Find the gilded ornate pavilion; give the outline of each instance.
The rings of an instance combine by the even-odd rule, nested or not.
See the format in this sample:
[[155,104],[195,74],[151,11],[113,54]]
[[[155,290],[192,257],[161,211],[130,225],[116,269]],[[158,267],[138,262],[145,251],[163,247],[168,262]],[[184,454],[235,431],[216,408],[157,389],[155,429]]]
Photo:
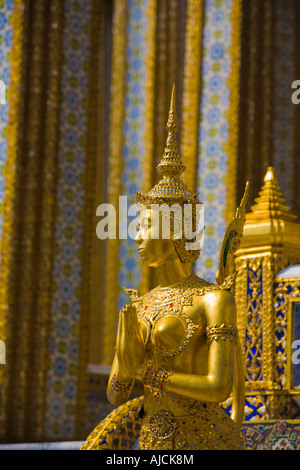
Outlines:
[[299,411],[298,366],[293,361],[293,345],[299,333],[299,265],[300,167],[300,106],[292,102],[292,83],[300,77],[300,6],[298,0],[5,0],[0,3],[0,79],[5,86],[6,96],[0,100],[0,228],[1,242],[0,287],[0,339],[6,346],[5,364],[0,364],[0,443],[80,441],[112,410],[104,393],[114,351],[118,309],[126,301],[123,286],[147,290],[156,284],[152,271],[142,267],[133,240],[99,240],[96,235],[97,207],[105,202],[119,208],[119,195],[128,195],[133,202],[136,189],[146,193],[156,182],[156,166],[162,155],[166,136],[164,132],[172,83],[176,83],[176,99],[179,122],[179,148],[186,170],[184,177],[187,186],[198,193],[205,206],[205,243],[195,270],[200,277],[214,283],[220,246],[225,229],[242,197],[246,181],[250,182],[244,238],[236,254],[237,280],[238,327],[243,346],[246,375],[245,431],[249,448],[299,447]]
[[269,167],[264,179],[264,183],[258,197],[246,217],[243,240],[236,254],[236,265],[238,272],[236,287],[236,295],[239,329],[244,352],[246,387],[245,421],[268,419],[292,418],[300,416],[299,385],[299,374],[296,364],[292,365],[293,342],[298,339],[299,325],[295,308],[300,297],[298,276],[300,267],[300,225],[297,221],[297,216],[293,215],[286,205],[279,188],[274,169]]

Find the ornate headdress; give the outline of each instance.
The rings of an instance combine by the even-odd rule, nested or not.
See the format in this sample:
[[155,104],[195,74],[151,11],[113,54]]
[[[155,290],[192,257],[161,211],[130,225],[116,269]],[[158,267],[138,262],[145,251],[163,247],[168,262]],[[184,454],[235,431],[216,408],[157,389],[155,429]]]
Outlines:
[[[173,85],[169,114],[166,127],[168,132],[165,149],[161,160],[157,167],[157,172],[163,176],[160,180],[148,193],[144,194],[136,191],[136,203],[149,207],[154,204],[166,204],[170,206],[174,204],[178,204],[183,207],[189,203],[192,208],[192,219],[191,221],[193,233],[197,230],[197,212],[202,204],[198,198],[198,193],[194,194],[189,190],[180,177],[186,168],[182,162],[177,147],[176,134],[178,130],[178,122],[175,104],[175,85]],[[182,262],[193,262],[200,256],[200,249],[194,250],[186,250],[186,240],[184,236],[178,240],[174,240],[176,250]],[[195,240],[189,240],[191,243]]]

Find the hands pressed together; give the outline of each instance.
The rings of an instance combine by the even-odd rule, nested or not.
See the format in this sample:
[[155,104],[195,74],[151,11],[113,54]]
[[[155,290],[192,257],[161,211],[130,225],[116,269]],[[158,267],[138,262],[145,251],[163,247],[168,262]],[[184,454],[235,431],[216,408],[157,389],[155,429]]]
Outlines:
[[139,379],[141,380],[145,372],[145,366],[144,362],[145,354],[145,346],[142,331],[138,319],[135,305],[129,304],[123,307],[119,314],[119,321],[116,347],[116,351],[119,367],[119,373],[125,380],[134,379]]

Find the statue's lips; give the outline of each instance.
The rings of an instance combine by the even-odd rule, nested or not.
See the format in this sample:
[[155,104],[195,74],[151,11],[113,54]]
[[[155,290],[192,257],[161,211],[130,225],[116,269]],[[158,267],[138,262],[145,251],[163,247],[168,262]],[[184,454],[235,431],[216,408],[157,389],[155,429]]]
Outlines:
[[142,248],[138,248],[138,251],[141,256],[145,251],[146,250]]

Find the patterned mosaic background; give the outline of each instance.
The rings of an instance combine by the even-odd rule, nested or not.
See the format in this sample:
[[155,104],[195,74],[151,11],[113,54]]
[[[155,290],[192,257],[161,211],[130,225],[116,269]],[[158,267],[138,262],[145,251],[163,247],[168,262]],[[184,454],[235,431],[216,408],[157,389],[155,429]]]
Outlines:
[[[2,0],[0,3],[0,79],[4,82],[6,90],[8,88],[10,81],[10,52],[12,44],[12,35],[13,33],[11,24],[11,20],[14,4],[13,0]],[[6,159],[6,149],[7,145],[6,138],[6,128],[8,116],[8,103],[3,104],[1,101],[0,106],[0,237],[2,232],[2,216],[1,218],[4,190],[4,184],[5,182],[3,173]],[[6,95],[5,100],[6,102]]]
[[57,196],[56,247],[53,277],[54,281],[53,290],[51,336],[50,340],[46,422],[46,433],[49,438],[62,437],[71,438],[74,434],[74,425],[76,413],[76,398],[78,370],[80,305],[82,278],[81,252],[83,241],[84,174],[85,170],[86,102],[88,86],[89,34],[91,7],[91,1],[79,2],[75,0],[65,0],[64,61],[62,73],[63,93],[60,115],[61,133],[59,145],[59,175]]
[[[141,158],[144,153],[145,129],[145,104],[146,99],[144,83],[146,79],[146,69],[145,62],[147,58],[147,15],[146,13],[148,2],[144,1],[137,2],[134,0],[130,0],[128,6],[128,22],[127,31],[128,35],[127,48],[127,62],[126,85],[125,107],[124,130],[124,141],[123,158],[124,166],[122,186],[122,194],[128,196],[128,206],[135,203],[135,191],[141,189],[140,186],[142,179],[142,169]],[[120,293],[119,304],[120,309],[128,300],[128,297],[123,290],[121,286],[136,286],[140,285],[141,278],[140,267],[140,260],[137,251],[137,246],[133,239],[128,238],[121,243],[120,254],[120,260],[121,264],[119,277],[121,289]]]
[[226,184],[225,179],[227,171],[227,162],[228,156],[224,149],[228,136],[228,127],[227,114],[229,103],[228,79],[230,71],[230,63],[229,48],[231,41],[231,21],[230,17],[232,2],[227,0],[216,1],[210,0],[205,3],[205,19],[203,33],[202,91],[200,99],[201,105],[200,110],[199,147],[197,181],[197,188],[200,200],[204,203],[204,215],[206,228],[204,244],[201,255],[196,264],[196,274],[211,282],[215,282],[215,274],[218,268],[219,251],[225,229]]

